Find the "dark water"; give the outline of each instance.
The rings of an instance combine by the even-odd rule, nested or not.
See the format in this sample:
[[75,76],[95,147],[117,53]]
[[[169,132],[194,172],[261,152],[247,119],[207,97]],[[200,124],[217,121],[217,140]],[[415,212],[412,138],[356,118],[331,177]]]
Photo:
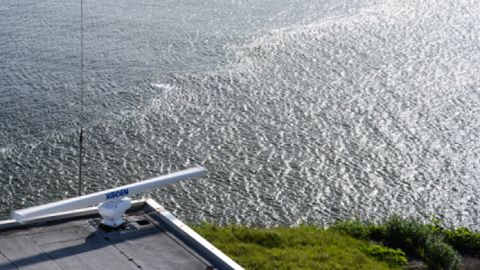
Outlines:
[[[209,168],[209,176],[149,193],[186,221],[239,222],[259,225],[313,223],[326,224],[336,219],[355,216],[379,220],[394,213],[428,219],[434,216],[444,219],[448,225],[460,225],[479,229],[480,131],[480,1],[391,0],[379,1],[155,1],[93,1],[85,0],[86,132],[85,193],[158,175],[197,163]],[[53,0],[39,1],[3,1],[0,6],[0,212],[5,218],[11,210],[75,195],[77,186],[80,36],[79,3]]]

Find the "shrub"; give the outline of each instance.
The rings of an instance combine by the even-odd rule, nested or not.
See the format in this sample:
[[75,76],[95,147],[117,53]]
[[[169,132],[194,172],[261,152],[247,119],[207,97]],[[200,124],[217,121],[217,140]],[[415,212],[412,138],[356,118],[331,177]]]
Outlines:
[[[438,221],[430,225],[424,224],[417,220],[407,219],[397,216],[393,216],[383,225],[364,224],[358,220],[340,222],[336,222],[331,228],[345,233],[356,238],[368,240],[374,240],[384,242],[386,245],[401,249],[407,252],[411,255],[421,258],[426,262],[430,269],[460,269],[461,266],[459,254],[452,247],[452,246],[463,252],[467,251],[472,254],[477,254],[480,250],[480,234],[475,234],[465,229],[460,229],[451,231],[447,231],[441,228]],[[381,252],[376,248],[372,248],[370,251],[379,256],[376,252]]]
[[443,234],[447,243],[448,243],[457,250],[462,253],[476,256],[480,255],[480,233],[475,233],[466,228],[460,228],[452,230],[443,230]]
[[372,244],[374,245],[369,245],[364,248],[364,251],[371,256],[377,259],[384,261],[388,264],[393,267],[398,266],[403,266],[407,264],[408,262],[405,254],[402,250],[398,249],[394,249],[383,246]]
[[334,223],[330,228],[334,229],[356,238],[361,239],[370,239],[370,231],[368,227],[358,220],[351,220],[349,221],[339,221]]
[[410,252],[417,256],[423,257],[424,253],[424,248],[429,238],[434,237],[434,234],[430,228],[426,226],[415,220],[410,220],[404,219],[398,216],[393,216],[388,220],[386,224],[386,228],[385,241],[389,244],[393,246],[401,248]]
[[389,244],[411,252],[415,255],[423,258],[429,267],[429,269],[440,270],[438,269],[452,270],[461,268],[461,263],[459,254],[449,245],[445,243],[441,228],[437,225],[427,225],[415,220],[410,220],[404,219],[398,216],[394,216],[386,222],[386,240]]
[[449,245],[445,243],[439,238],[431,238],[427,240],[425,247],[425,253],[424,257],[425,261],[430,269],[435,270],[453,270],[462,269],[460,257],[456,251]]
[[348,221],[338,221],[333,224],[330,228],[347,234],[351,236],[359,239],[370,240],[376,240],[380,241],[384,239],[386,231],[385,230],[385,226],[381,225],[369,224],[365,224],[358,220],[352,220]]

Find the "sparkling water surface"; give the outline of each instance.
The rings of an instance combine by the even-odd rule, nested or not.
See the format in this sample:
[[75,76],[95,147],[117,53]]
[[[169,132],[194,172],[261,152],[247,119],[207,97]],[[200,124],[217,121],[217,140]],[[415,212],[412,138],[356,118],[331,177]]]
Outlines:
[[[259,225],[291,225],[308,222],[324,225],[338,219],[357,217],[379,221],[395,213],[424,219],[441,218],[448,224],[479,229],[480,159],[480,2],[475,0],[293,1],[221,1],[85,0],[85,149],[84,194],[200,164],[209,170],[208,176],[150,192],[151,196],[187,222],[241,223]],[[75,2],[26,0],[22,1],[0,1],[0,205],[0,216],[6,218],[11,210],[75,196],[77,192],[78,151],[78,123],[80,107],[80,4]]]

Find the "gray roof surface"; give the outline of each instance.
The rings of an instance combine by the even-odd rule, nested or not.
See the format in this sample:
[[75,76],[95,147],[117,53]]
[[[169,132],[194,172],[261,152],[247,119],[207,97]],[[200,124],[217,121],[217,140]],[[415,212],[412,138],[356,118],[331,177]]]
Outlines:
[[60,223],[48,223],[41,226],[36,226],[0,231],[0,269],[33,269],[37,270],[78,269],[173,269],[213,269],[208,261],[199,255],[173,234],[165,230],[152,214],[146,214],[141,210],[128,215],[129,225],[127,229],[109,232],[98,228],[98,218],[88,218]]

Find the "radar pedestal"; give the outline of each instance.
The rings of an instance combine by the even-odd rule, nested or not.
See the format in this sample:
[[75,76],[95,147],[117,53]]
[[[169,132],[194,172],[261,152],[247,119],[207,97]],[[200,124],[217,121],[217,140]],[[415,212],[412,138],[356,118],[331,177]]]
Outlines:
[[131,199],[127,197],[118,198],[101,203],[98,207],[98,211],[102,218],[101,223],[109,227],[116,228],[122,225],[126,222],[123,217],[126,211],[130,208],[131,204]]

